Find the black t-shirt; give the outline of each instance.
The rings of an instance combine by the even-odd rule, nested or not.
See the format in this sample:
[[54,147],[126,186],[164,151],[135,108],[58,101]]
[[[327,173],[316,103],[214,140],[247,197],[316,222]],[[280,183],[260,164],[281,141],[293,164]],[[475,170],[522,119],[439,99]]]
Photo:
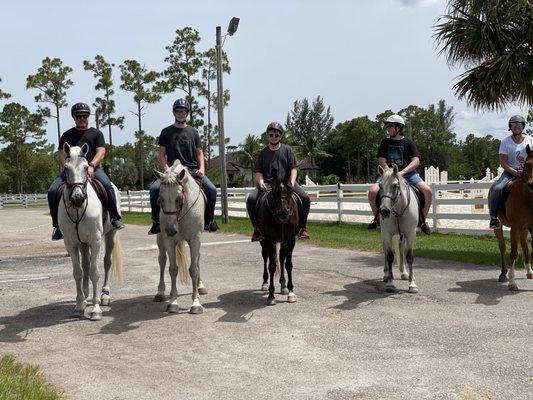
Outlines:
[[278,176],[287,181],[290,177],[290,173],[292,169],[297,167],[297,161],[292,149],[288,146],[281,144],[280,148],[276,150],[272,150],[268,147],[264,148],[259,155],[253,169],[254,173],[259,172],[263,175],[265,182],[272,183],[272,172],[274,168],[278,170]]
[[172,125],[162,129],[158,142],[158,146],[166,148],[167,163],[169,167],[172,166],[175,160],[179,159],[181,163],[189,169],[198,169],[199,167],[196,152],[197,149],[201,148],[201,140],[198,132],[195,128],[188,126],[184,128],[178,128]]
[[84,143],[88,144],[89,149],[86,156],[87,161],[91,162],[96,152],[96,148],[101,147],[105,147],[105,141],[104,136],[102,132],[92,127],[86,130],[79,130],[75,127],[70,129],[63,133],[61,137],[59,142],[58,149],[62,150],[64,143],[68,143],[71,147],[73,146],[77,146],[81,147]]
[[387,164],[390,168],[395,164],[397,165],[399,170],[403,170],[411,161],[413,157],[419,157],[419,153],[415,144],[411,139],[405,137],[399,140],[388,138],[383,139],[380,143],[377,156],[387,159]]

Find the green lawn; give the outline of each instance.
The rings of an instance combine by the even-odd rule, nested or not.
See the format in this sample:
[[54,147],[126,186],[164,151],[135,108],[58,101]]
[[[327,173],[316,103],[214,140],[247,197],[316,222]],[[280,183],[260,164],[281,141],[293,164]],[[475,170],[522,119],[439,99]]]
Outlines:
[[31,400],[54,400],[61,399],[62,394],[48,386],[41,375],[37,366],[19,364],[10,356],[2,356],[0,359],[0,400],[12,400],[16,399]]
[[[415,256],[437,259],[458,261],[484,265],[499,265],[499,253],[496,238],[491,236],[473,236],[449,234],[434,234],[427,236],[421,234],[417,235],[415,246]],[[310,243],[321,246],[336,248],[346,248],[367,251],[382,251],[379,231],[368,231],[364,224],[341,224],[334,222],[310,222],[308,226],[311,237]],[[218,220],[221,232],[251,235],[251,228],[249,220],[245,218],[231,217],[228,224],[223,224]],[[145,225],[149,227],[151,223],[149,213],[134,213],[122,212],[125,223]],[[521,260],[516,264],[521,267]]]

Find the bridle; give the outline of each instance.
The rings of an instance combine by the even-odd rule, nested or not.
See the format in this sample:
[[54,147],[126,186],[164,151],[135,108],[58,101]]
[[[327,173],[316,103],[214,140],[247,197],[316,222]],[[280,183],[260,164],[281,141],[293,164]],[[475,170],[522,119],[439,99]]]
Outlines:
[[[293,213],[293,209],[298,206],[292,202],[295,200],[290,195],[286,194],[279,185],[277,189],[281,191],[280,202],[281,202],[285,199],[289,205],[288,210],[286,217],[282,219],[279,214],[280,214],[280,208],[276,206],[272,207],[271,206],[269,201],[269,197],[274,194],[274,189],[269,189],[265,194],[265,199],[266,207],[274,218],[281,224],[281,243],[285,242],[284,234],[285,230],[285,225],[290,219]],[[291,204],[295,206],[291,208]]]
[[[87,174],[83,182],[79,182],[69,183],[67,180],[65,184],[69,192],[69,203],[68,205],[65,199],[65,191],[63,191],[62,196],[63,202],[65,206],[65,210],[67,215],[71,222],[75,224],[77,237],[79,242],[83,244],[87,244],[81,240],[79,233],[79,224],[83,218],[87,210],[88,206],[88,202],[87,187],[89,180]],[[76,220],[71,216],[68,210],[72,207],[72,194],[76,186],[80,188],[84,197],[84,207],[80,217],[78,206],[73,208],[77,209],[76,210]]]
[[402,192],[401,187],[402,185],[401,178],[394,178],[398,180],[398,185],[395,192],[394,196],[385,195],[381,195],[381,198],[387,198],[391,199],[391,206],[390,208],[392,213],[396,218],[397,225],[398,229],[398,233],[401,234],[399,220],[403,215],[409,206],[410,205],[411,189],[407,183],[405,183],[407,190],[407,195],[405,205],[401,211],[402,212],[397,212],[394,207],[400,198]]
[[[185,212],[183,215],[179,215],[182,213],[183,207],[183,206],[186,202],[187,197],[185,191],[182,191],[182,194],[180,203],[176,210],[168,211],[164,210],[163,204],[160,205],[162,210],[165,215],[173,215],[177,216],[177,220],[178,222],[182,220],[188,213],[191,210],[198,200],[202,191],[200,187],[198,187],[198,193],[194,201],[191,205]],[[179,185],[182,186],[183,189],[183,185]]]

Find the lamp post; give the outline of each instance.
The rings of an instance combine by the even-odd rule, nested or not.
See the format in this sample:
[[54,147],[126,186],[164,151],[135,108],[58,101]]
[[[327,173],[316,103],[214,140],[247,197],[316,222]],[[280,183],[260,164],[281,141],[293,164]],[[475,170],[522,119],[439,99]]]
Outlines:
[[[218,117],[219,139],[220,180],[221,198],[221,211],[222,223],[228,223],[228,211],[227,188],[227,176],[226,165],[225,142],[223,108],[223,93],[222,70],[222,44],[221,26],[216,26],[216,45],[217,67],[217,101]],[[239,18],[233,17],[231,20],[227,30],[227,35],[232,36],[237,30],[239,22]]]

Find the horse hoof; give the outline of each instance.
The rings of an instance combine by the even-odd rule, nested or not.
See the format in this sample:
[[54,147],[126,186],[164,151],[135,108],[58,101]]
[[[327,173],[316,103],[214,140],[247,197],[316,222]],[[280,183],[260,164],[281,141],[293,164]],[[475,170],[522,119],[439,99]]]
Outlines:
[[527,279],[533,279],[533,273],[527,273],[526,275]]
[[166,311],[169,313],[178,313],[179,311],[179,306],[176,304],[168,304]]
[[166,300],[165,295],[159,294],[158,294],[154,296],[153,301],[154,302],[164,302]]
[[518,291],[518,286],[515,284],[509,284],[508,287],[509,290],[512,291]]
[[203,308],[202,306],[192,306],[190,309],[189,313],[192,314],[202,314],[204,309]]
[[268,284],[264,283],[261,287],[261,291],[268,291]]
[[284,286],[281,290],[281,294],[283,295],[287,295],[289,294],[289,290],[285,287]]
[[111,300],[109,295],[102,295],[101,300],[101,306],[109,306],[111,301],[109,300]]
[[383,282],[387,282],[389,280],[388,276],[384,276],[382,280]]
[[82,309],[75,309],[72,314],[72,317],[75,318],[83,318],[84,316],[84,310]]
[[201,295],[207,295],[208,293],[208,292],[207,288],[203,287],[202,288],[198,288],[198,294]]
[[102,313],[100,312],[96,312],[98,313],[93,312],[92,314],[91,312],[90,320],[93,321],[100,321],[102,318]]
[[409,293],[418,293],[419,291],[418,287],[414,286],[411,287],[411,285],[408,290]]
[[266,304],[270,306],[272,306],[276,304],[276,302],[275,298],[268,298]]
[[502,283],[504,283],[508,282],[508,277],[506,275],[502,274],[499,277],[498,281]]
[[297,300],[297,296],[292,292],[291,291],[288,295],[287,300],[288,303],[295,303]]
[[406,273],[401,275],[401,280],[409,280],[409,275]]

